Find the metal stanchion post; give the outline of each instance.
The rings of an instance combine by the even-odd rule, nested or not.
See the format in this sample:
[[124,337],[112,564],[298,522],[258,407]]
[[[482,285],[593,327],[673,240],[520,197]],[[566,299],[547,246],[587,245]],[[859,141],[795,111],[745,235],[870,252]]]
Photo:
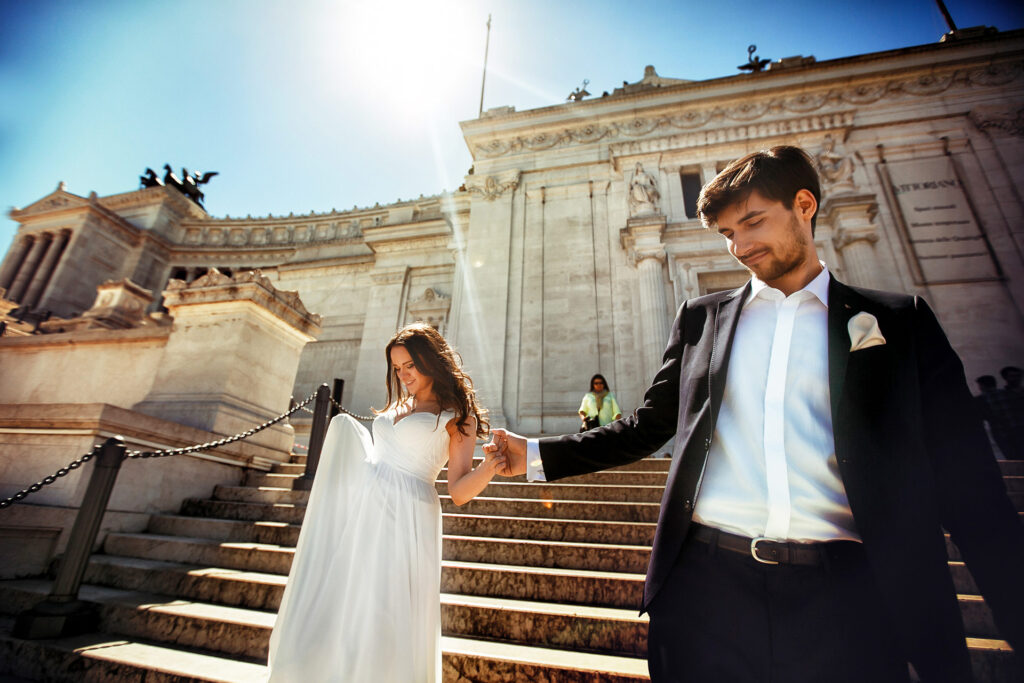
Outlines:
[[63,637],[96,630],[98,617],[94,607],[78,599],[78,592],[117,476],[126,451],[125,443],[121,437],[111,437],[104,443],[96,460],[85,495],[71,531],[68,544],[59,566],[58,575],[47,598],[32,608],[18,615],[13,631],[16,637],[28,639]]
[[339,407],[343,405],[344,379],[335,378],[333,381],[332,397],[333,403],[332,403],[330,415],[332,418],[340,412]]
[[293,483],[293,490],[310,490],[315,476],[329,420],[331,391],[329,386],[325,383],[318,387],[316,394],[313,419],[311,427],[305,471],[302,476]]

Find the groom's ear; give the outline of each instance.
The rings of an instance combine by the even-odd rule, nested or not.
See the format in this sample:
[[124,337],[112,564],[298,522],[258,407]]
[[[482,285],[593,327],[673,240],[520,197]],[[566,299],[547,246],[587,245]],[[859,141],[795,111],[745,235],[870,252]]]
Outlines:
[[814,221],[818,208],[818,203],[813,194],[808,189],[802,189],[797,191],[793,201],[793,208],[798,218],[802,223],[810,226],[812,237],[814,232]]

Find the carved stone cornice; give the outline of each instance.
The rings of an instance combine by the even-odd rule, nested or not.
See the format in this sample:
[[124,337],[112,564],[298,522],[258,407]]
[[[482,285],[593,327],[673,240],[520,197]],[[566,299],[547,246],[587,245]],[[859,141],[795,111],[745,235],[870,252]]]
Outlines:
[[518,185],[521,172],[517,169],[510,169],[493,176],[468,175],[465,179],[465,188],[473,195],[479,196],[488,201],[492,201],[500,197],[508,190],[515,190]]
[[[681,105],[680,109],[647,116],[633,116],[580,126],[496,138],[474,145],[474,156],[490,159],[508,155],[546,150],[558,146],[581,145],[599,141],[622,142],[659,133],[703,129],[728,129],[737,125],[770,119],[766,126],[755,131],[743,126],[742,138],[775,134],[782,135],[807,131],[793,121],[814,121],[806,116],[817,111],[822,116],[844,115],[852,118],[851,107],[873,104],[882,100],[932,96],[947,92],[1001,86],[1022,78],[1024,63],[1018,60],[991,64],[906,74],[838,87],[809,87],[802,93],[780,94],[776,91],[761,98],[737,100],[731,104],[715,104],[711,98],[701,105]],[[810,130],[823,130],[830,126],[819,125]],[[721,140],[734,139],[724,135]]]
[[643,140],[614,143],[609,145],[609,153],[614,160],[620,157],[667,151],[683,148],[707,146],[745,139],[779,136],[788,136],[815,131],[836,131],[841,138],[846,130],[854,126],[854,111],[847,111],[830,114],[816,115],[755,123],[741,126],[712,129],[652,138]]
[[211,267],[204,275],[189,283],[171,278],[164,292],[164,304],[174,315],[174,309],[182,306],[242,300],[252,301],[303,333],[313,336],[320,332],[321,316],[308,312],[301,300],[297,291],[278,290],[259,269],[239,272],[230,277]]

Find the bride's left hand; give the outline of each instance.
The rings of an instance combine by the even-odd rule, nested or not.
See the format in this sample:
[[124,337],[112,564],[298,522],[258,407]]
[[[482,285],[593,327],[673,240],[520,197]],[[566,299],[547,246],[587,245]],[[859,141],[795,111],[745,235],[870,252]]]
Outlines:
[[483,448],[484,459],[480,467],[486,467],[492,474],[500,471],[506,467],[507,461],[507,453],[506,449],[500,448],[495,449]]

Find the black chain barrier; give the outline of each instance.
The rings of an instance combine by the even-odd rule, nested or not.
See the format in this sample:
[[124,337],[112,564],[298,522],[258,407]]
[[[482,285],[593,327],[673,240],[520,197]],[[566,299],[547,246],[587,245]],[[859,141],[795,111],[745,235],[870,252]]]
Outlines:
[[[375,418],[357,414],[345,408],[332,398],[329,400],[338,410],[358,420],[372,422]],[[314,411],[304,407],[304,411],[310,414],[314,414]]]
[[[150,458],[182,455],[215,449],[250,437],[287,418],[313,401],[316,396],[315,392],[303,401],[284,413],[258,426],[230,437],[182,448],[150,451],[130,451],[126,453],[125,458]],[[102,444],[98,444],[89,452],[36,483],[6,499],[0,500],[0,510],[8,507],[47,486],[85,464],[99,453]]]
[[345,408],[332,398],[330,399],[331,403],[340,411],[358,420],[363,421],[369,421],[371,422],[376,418],[372,417],[363,416],[350,411]]

